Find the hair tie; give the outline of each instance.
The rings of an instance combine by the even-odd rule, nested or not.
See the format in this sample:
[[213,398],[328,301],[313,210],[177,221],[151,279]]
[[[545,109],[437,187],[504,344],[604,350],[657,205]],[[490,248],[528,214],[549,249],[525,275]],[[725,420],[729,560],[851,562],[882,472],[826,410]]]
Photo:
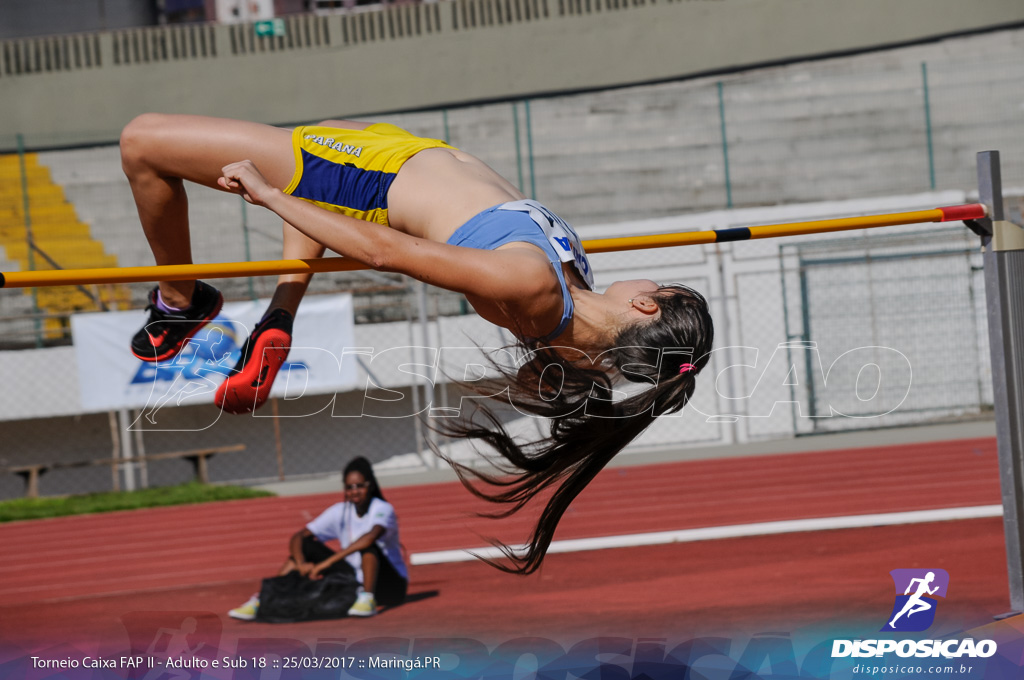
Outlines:
[[689,363],[683,363],[680,367],[679,374],[683,374],[697,369],[693,364]]

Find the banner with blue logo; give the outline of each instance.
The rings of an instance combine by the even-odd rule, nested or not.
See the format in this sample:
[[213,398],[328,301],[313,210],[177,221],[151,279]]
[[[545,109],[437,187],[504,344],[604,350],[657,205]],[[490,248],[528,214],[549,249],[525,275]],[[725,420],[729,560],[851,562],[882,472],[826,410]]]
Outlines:
[[[235,366],[247,337],[266,309],[268,300],[226,304],[216,318],[192,337],[178,355],[157,363],[141,361],[129,349],[130,338],[146,323],[146,313],[140,310],[72,315],[71,321],[83,412],[92,412],[133,408],[151,408],[212,403],[215,390]],[[275,382],[271,397],[294,398],[349,390],[355,387],[357,375],[354,362],[341,360],[345,349],[354,345],[354,315],[351,295],[312,296],[303,301],[294,323],[292,349]]]

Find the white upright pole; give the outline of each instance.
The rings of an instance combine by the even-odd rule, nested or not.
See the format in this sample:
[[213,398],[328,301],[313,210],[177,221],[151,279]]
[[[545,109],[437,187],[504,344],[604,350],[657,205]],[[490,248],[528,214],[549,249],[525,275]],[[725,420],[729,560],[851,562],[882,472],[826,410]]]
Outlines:
[[122,409],[118,412],[120,424],[120,429],[123,434],[120,438],[121,442],[121,453],[122,457],[126,462],[122,463],[121,467],[124,481],[124,490],[128,491],[132,491],[136,489],[135,471],[135,464],[129,461],[133,456],[133,445],[132,438],[128,433],[131,421],[128,409]]

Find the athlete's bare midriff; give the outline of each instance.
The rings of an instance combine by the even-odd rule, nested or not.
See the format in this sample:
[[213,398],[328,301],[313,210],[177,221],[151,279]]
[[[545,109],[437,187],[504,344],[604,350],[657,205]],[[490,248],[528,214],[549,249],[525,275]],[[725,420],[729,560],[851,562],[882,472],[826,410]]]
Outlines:
[[388,192],[388,211],[390,226],[411,235],[445,243],[460,226],[482,211],[499,204],[525,198],[516,188],[478,159],[462,151],[443,148],[434,148],[421,151],[404,163]]

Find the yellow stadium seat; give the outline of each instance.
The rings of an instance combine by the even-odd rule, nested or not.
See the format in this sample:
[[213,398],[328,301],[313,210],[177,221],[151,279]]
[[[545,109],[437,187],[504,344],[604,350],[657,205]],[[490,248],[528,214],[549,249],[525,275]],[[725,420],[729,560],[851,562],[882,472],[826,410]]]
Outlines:
[[[45,257],[37,251],[31,252],[34,269],[45,270],[54,269],[48,258],[64,269],[117,267],[117,257],[106,253],[102,243],[93,239],[88,225],[78,219],[73,205],[67,200],[62,187],[53,181],[47,167],[39,164],[37,154],[24,154],[24,173],[21,159],[15,154],[0,155],[0,242],[7,259],[16,261],[22,270],[29,270],[29,253],[25,215],[25,197],[27,193],[32,234],[36,247],[45,253]],[[61,338],[68,333],[67,313],[78,311],[99,309],[98,303],[75,286],[42,287],[36,290],[36,302],[42,312],[54,315],[45,319],[44,326],[48,338]],[[90,293],[111,308],[126,309],[130,304],[130,290],[122,285],[89,286]]]

